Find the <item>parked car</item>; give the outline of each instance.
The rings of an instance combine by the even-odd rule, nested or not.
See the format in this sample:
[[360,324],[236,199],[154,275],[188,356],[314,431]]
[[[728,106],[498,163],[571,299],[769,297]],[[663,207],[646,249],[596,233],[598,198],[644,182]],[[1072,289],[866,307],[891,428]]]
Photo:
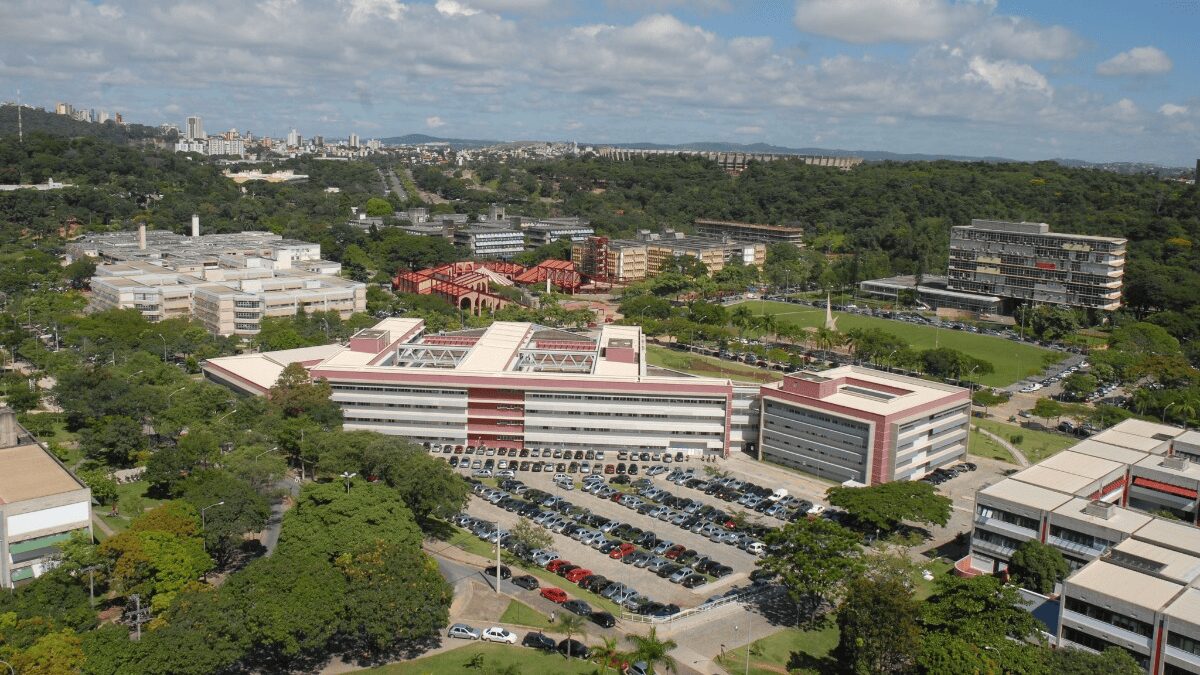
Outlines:
[[564,610],[565,609],[581,616],[588,616],[592,613],[592,609],[586,601],[575,599],[563,603]]
[[574,658],[586,659],[590,657],[590,650],[586,645],[579,641],[574,639],[564,639],[558,645],[557,650],[562,654]]
[[589,615],[590,620],[604,628],[611,628],[615,626],[616,620],[614,616],[611,613],[604,611],[594,612]]
[[[500,578],[506,580],[511,578],[511,571],[509,567],[505,565],[499,565],[499,574]],[[486,577],[495,578],[497,573],[497,565],[492,565],[483,570]]]
[[560,604],[565,603],[569,598],[565,591],[556,587],[550,586],[541,588],[540,595],[550,601]]
[[538,590],[540,584],[537,578],[531,575],[523,575],[512,579],[512,583],[528,590]]
[[483,631],[481,637],[482,640],[491,642],[504,643],[515,645],[517,640],[516,634],[499,626],[493,626]]
[[451,625],[448,631],[448,637],[454,638],[474,640],[479,640],[481,636],[479,630],[465,624],[459,623]]
[[531,632],[526,634],[522,642],[524,646],[547,651],[554,651],[557,647],[557,643],[551,638],[540,632]]

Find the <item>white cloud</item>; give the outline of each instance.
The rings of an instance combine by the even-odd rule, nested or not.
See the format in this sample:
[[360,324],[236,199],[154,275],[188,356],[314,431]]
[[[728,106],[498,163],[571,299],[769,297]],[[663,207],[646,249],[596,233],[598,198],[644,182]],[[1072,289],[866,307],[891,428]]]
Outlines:
[[1140,111],[1137,105],[1129,98],[1122,98],[1111,105],[1104,108],[1104,112],[1115,119],[1128,122],[1136,119],[1140,116]]
[[994,90],[1000,92],[1024,89],[1050,94],[1053,90],[1046,78],[1031,66],[1008,60],[990,61],[976,55],[969,61],[970,71],[966,76],[968,80],[980,81],[985,83]]
[[681,8],[690,9],[702,12],[727,12],[733,10],[733,3],[729,0],[606,0],[607,5],[628,11],[663,10],[673,8]]
[[554,7],[559,4],[558,0],[462,0],[462,4],[484,11],[496,13],[522,13],[546,10]]
[[439,116],[430,116],[425,119],[425,124],[428,128],[432,129],[436,129],[445,126],[446,122]]
[[733,130],[735,134],[744,135],[758,135],[763,133],[764,129],[762,126],[754,125],[749,125],[745,126],[739,126]]
[[1158,109],[1159,113],[1167,117],[1174,117],[1186,115],[1190,112],[1188,107],[1172,103],[1165,103]]
[[958,2],[951,0],[797,0],[794,23],[801,31],[833,37],[844,41],[861,44],[891,42],[926,43],[956,35],[966,28],[983,20],[990,12],[995,2]]
[[582,122],[575,120],[577,121],[571,121],[565,124],[564,128],[571,131],[578,130],[585,126]]
[[1173,61],[1161,50],[1152,46],[1134,47],[1133,49],[1120,53],[1101,63],[1096,68],[1096,72],[1101,75],[1110,76],[1135,75],[1155,75],[1169,73],[1173,67]]
[[1036,61],[1053,61],[1070,59],[1076,56],[1084,44],[1084,40],[1070,30],[1062,26],[1042,26],[1036,22],[1022,17],[1012,16],[993,16],[980,27],[964,36],[964,43],[971,49],[995,57]]
[[437,11],[446,16],[472,16],[482,12],[468,3],[455,0],[437,0],[435,7]]

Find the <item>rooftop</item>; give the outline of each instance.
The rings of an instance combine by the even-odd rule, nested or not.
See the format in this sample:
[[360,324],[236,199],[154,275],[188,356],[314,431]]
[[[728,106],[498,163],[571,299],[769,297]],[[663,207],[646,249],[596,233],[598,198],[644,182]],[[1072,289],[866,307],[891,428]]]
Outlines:
[[1194,527],[1185,523],[1172,521],[1162,518],[1155,518],[1132,534],[1134,538],[1152,543],[1161,547],[1183,552],[1200,557],[1200,529]]
[[1126,239],[1117,237],[1111,237],[1062,233],[1052,232],[1049,225],[1045,223],[1000,221],[979,219],[973,219],[970,225],[957,226],[953,229],[971,229],[1055,236],[1055,237],[1098,242],[1126,243]]
[[1074,498],[1053,510],[1054,514],[1068,517],[1073,520],[1088,523],[1097,527],[1105,528],[1131,534],[1151,521],[1152,517],[1147,514],[1113,505],[1111,506],[1110,515],[1106,518],[1088,513],[1084,510],[1092,503],[1088,499],[1080,498]]
[[1098,441],[1093,437],[1084,440],[1071,447],[1070,451],[1077,454],[1088,455],[1122,463],[1126,465],[1134,464],[1148,456],[1145,452],[1131,449]]
[[76,480],[71,473],[37,444],[26,444],[0,449],[0,505],[39,498],[84,489],[86,487]]
[[1011,503],[1019,504],[1045,511],[1051,511],[1072,500],[1071,496],[1058,491],[1009,478],[981,490],[977,494],[1004,500]]
[[950,400],[959,396],[966,402],[967,389],[882,371],[850,365],[817,372],[807,371],[788,375],[780,382],[763,385],[763,393],[787,398],[812,399],[874,415],[899,416],[916,407]]
[[1182,584],[1161,579],[1148,574],[1111,563],[1103,559],[1097,559],[1087,564],[1066,580],[1066,585],[1088,590],[1094,593],[1110,597],[1137,607],[1147,608],[1157,611],[1169,603],[1186,586]]
[[1124,469],[1125,465],[1118,462],[1086,454],[1073,452],[1073,449],[1068,449],[1039,462],[1037,466],[1044,467],[1077,475],[1093,480],[1097,480]]
[[784,233],[789,234],[803,234],[804,228],[797,225],[779,225],[761,224],[732,221],[728,221],[701,219],[695,219],[695,225],[702,225],[734,226],[742,228],[748,228],[770,232]]
[[[1176,477],[1183,478],[1195,481],[1200,481],[1200,464],[1186,460],[1183,456],[1170,457],[1155,455],[1151,455],[1138,462],[1134,466],[1163,472]],[[1178,464],[1178,468],[1168,463]]]
[[1164,614],[1170,618],[1180,620],[1195,626],[1200,626],[1200,590],[1193,588],[1188,588],[1164,610]]
[[1200,574],[1200,558],[1136,539],[1126,539],[1115,546],[1107,553],[1105,559],[1115,564],[1135,569],[1141,572],[1181,584],[1191,584]]

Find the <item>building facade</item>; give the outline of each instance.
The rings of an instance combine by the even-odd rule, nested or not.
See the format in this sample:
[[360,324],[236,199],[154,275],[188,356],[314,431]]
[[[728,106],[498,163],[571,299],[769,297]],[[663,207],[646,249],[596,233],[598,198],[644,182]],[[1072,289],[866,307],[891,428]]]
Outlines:
[[488,225],[476,225],[457,229],[454,233],[454,243],[465,250],[471,257],[507,260],[526,250],[524,232],[507,225],[494,226]]
[[1127,240],[1119,238],[1055,233],[1044,223],[990,221],[975,219],[970,225],[951,227],[948,278],[949,290],[1004,298],[1011,303],[1026,302],[1105,310],[1110,311],[1120,307]]
[[693,222],[697,234],[725,239],[734,239],[740,241],[768,244],[777,243],[791,243],[799,248],[803,247],[803,227],[796,225],[777,225],[759,224],[703,219],[698,219]]
[[19,583],[35,578],[52,568],[62,545],[76,532],[91,534],[91,491],[19,425],[12,410],[0,407],[0,587],[10,588]]
[[758,457],[828,479],[873,485],[896,480],[916,480],[934,469],[961,460],[966,450],[969,397],[966,389],[854,366],[846,366],[819,372],[804,372],[785,376],[782,382],[762,386],[758,447]]

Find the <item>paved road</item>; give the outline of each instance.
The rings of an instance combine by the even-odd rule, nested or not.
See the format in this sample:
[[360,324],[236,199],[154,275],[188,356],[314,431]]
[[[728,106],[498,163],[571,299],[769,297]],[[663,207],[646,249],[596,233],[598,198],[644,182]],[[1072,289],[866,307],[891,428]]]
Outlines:
[[[280,499],[271,505],[271,511],[263,537],[263,543],[268,556],[273,553],[278,543],[284,514],[289,507],[286,499]],[[293,502],[300,492],[300,485],[294,477],[286,476],[275,483],[275,489],[287,492]]]

